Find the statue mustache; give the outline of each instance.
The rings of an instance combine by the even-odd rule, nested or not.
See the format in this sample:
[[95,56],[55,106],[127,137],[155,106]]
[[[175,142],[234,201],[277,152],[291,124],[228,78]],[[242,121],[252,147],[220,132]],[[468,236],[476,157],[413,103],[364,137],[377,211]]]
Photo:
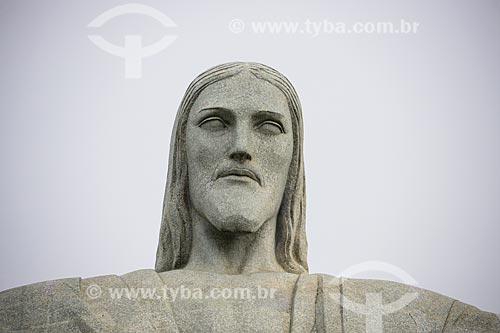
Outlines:
[[255,171],[250,168],[246,167],[227,167],[229,168],[224,168],[218,172],[217,173],[216,179],[222,178],[224,177],[233,175],[238,176],[242,176],[250,178],[257,182],[260,185],[262,185],[262,180],[259,174]]

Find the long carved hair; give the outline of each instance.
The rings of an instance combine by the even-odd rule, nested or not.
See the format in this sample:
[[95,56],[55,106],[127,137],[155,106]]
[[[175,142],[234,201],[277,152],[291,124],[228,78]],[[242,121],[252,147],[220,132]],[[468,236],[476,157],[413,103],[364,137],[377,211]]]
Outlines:
[[248,71],[258,78],[267,81],[282,91],[287,100],[291,115],[293,136],[293,155],[288,174],[286,186],[277,218],[275,253],[279,264],[288,272],[293,273],[308,272],[307,257],[307,243],[305,231],[305,180],[303,156],[303,129],[301,105],[295,89],[285,76],[269,66],[257,63],[232,62],[216,66],[207,70],[194,79],[186,91],[178,110],[172,133],[167,182],[165,191],[161,226],[157,251],[155,268],[157,272],[179,269],[186,265],[190,256],[192,239],[192,228],[190,214],[190,202],[185,142],[186,138],[186,124],[190,110],[194,102],[204,88],[214,83],[237,74],[243,71]]

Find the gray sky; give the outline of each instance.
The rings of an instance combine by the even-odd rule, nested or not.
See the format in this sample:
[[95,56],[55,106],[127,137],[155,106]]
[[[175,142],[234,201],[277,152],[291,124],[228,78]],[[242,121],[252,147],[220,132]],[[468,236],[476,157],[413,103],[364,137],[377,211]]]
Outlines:
[[[367,261],[389,263],[408,273],[418,285],[493,312],[500,313],[500,241],[500,94],[499,1],[325,1],[273,3],[262,1],[238,3],[231,1],[208,2],[140,1],[169,17],[176,26],[170,26],[146,15],[132,14],[116,17],[96,28],[86,26],[98,15],[127,1],[23,1],[5,0],[0,3],[1,70],[0,83],[0,241],[0,290],[34,282],[65,277],[117,274],[154,266],[172,125],[176,111],[187,85],[197,74],[211,66],[228,61],[258,61],[277,68],[291,80],[301,97],[304,112],[309,258],[311,271],[336,275]],[[110,43],[123,46],[126,35],[141,35],[144,47],[155,43],[166,35],[177,38],[162,51],[143,60],[140,79],[126,78],[124,60],[104,51],[90,41],[88,35],[100,35]],[[400,22],[418,23],[417,33],[341,33],[341,26],[353,29],[356,23],[368,31],[381,21],[405,28]],[[369,271],[365,263],[363,273],[357,276],[401,280],[401,275]]]

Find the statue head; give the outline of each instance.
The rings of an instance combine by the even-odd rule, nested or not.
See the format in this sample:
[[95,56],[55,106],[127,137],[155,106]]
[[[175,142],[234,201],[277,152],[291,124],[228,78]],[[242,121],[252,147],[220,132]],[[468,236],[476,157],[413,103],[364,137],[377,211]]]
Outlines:
[[157,253],[156,268],[158,272],[185,267],[190,255],[192,238],[192,214],[199,214],[218,231],[226,233],[254,233],[262,227],[263,223],[274,218],[276,222],[275,251],[277,261],[287,272],[296,273],[307,271],[307,245],[305,233],[305,183],[302,146],[303,140],[302,115],[299,99],[291,83],[279,72],[263,64],[234,62],[216,66],[199,75],[189,86],[178,110],[172,134],[167,183],[165,193],[159,243]]

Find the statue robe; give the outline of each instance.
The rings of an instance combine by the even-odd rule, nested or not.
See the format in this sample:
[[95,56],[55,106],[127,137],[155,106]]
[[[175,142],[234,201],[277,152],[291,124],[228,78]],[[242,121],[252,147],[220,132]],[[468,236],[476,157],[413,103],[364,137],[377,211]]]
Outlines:
[[[215,332],[273,331],[284,332],[500,332],[500,317],[448,297],[423,289],[394,282],[364,279],[343,279],[321,274],[307,274],[295,275],[286,273],[294,281],[289,303],[274,300],[252,304],[254,310],[247,313],[244,303],[250,300],[213,301],[191,299],[178,303],[167,300],[160,293],[154,297],[130,297],[113,298],[105,292],[111,288],[120,289],[148,288],[158,290],[183,284],[190,285],[188,280],[179,280],[181,270],[159,273],[153,270],[139,270],[120,276],[113,275],[88,278],[69,278],[32,284],[0,292],[0,332],[9,332],[181,332],[186,330],[177,326],[180,315],[193,323],[192,331]],[[244,315],[243,320],[234,323],[232,314]],[[203,272],[190,272],[191,282]],[[224,275],[219,275],[218,285],[224,287]],[[216,304],[226,304],[223,312]],[[273,318],[281,318],[272,322],[266,314]]]

